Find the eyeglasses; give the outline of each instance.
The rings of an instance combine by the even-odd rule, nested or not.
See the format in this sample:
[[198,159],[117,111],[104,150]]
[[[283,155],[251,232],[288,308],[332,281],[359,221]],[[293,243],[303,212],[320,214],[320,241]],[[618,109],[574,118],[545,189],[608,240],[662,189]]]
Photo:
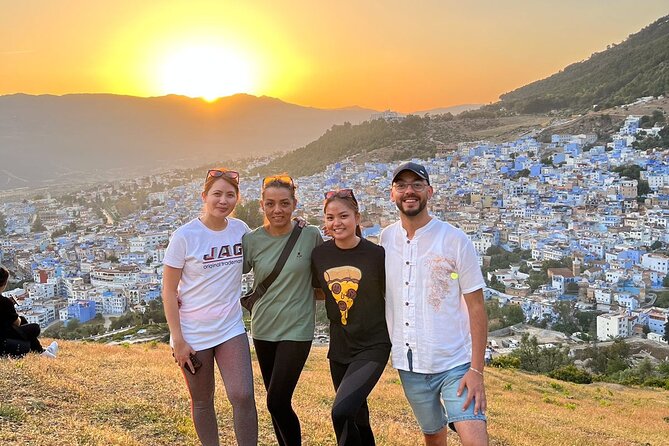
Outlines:
[[292,188],[296,188],[293,180],[290,176],[286,175],[275,175],[273,176],[268,176],[263,179],[262,188],[264,189],[273,182],[278,182],[289,186]]
[[211,177],[218,178],[224,176],[225,176],[233,180],[238,184],[239,182],[239,173],[235,171],[229,170],[210,169],[207,173],[207,178]]
[[409,186],[416,192],[421,192],[425,190],[428,186],[428,184],[421,182],[406,183],[402,182],[393,183],[393,187],[399,192],[405,192]]
[[355,201],[357,202],[352,189],[341,189],[337,190],[334,190],[323,193],[326,200],[336,197],[339,198],[351,198]]

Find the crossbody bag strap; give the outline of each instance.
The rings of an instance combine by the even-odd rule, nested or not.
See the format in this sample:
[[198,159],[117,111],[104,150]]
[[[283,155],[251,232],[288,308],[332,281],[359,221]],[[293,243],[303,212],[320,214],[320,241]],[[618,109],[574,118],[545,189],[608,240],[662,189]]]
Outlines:
[[286,262],[299,236],[302,229],[299,224],[295,224],[290,236],[285,245],[271,273],[259,284],[258,288],[261,288],[261,293],[264,294],[278,276]]

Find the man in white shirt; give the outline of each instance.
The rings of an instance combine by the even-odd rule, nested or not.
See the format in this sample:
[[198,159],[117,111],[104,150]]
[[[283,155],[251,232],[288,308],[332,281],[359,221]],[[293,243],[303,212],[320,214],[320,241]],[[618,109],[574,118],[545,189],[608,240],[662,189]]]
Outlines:
[[392,343],[392,364],[398,369],[405,394],[420,425],[428,446],[446,446],[447,424],[456,430],[463,445],[488,445],[488,438],[485,415],[486,401],[483,377],[485,348],[487,339],[487,320],[482,290],[485,285],[473,245],[464,233],[450,224],[431,217],[426,207],[433,194],[428,173],[424,166],[410,162],[401,165],[394,171],[391,198],[400,210],[400,220],[384,229],[381,235],[381,244],[386,250],[386,317]]

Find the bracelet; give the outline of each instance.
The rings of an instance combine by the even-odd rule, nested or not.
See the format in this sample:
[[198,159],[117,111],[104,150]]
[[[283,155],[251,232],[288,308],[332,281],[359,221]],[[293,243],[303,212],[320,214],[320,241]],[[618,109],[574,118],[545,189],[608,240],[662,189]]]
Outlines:
[[472,367],[470,367],[469,370],[473,371],[483,377],[484,376],[483,372]]

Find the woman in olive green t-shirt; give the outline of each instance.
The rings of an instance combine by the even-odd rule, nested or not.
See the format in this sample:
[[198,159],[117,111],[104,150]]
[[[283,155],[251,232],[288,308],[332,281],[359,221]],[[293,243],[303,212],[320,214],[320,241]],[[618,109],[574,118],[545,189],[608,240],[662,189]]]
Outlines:
[[[252,338],[267,393],[267,403],[279,445],[288,446],[301,445],[301,433],[299,421],[291,405],[292,395],[309,353],[314,333],[315,315],[314,291],[311,276],[311,251],[323,242],[318,229],[314,226],[306,226],[302,230],[297,241],[279,275],[261,298],[253,306],[251,325]],[[243,236],[244,272],[254,271],[256,287],[272,271],[293,229],[292,215],[297,205],[294,182],[288,175],[266,177],[263,181],[261,204],[265,217],[264,225]]]

